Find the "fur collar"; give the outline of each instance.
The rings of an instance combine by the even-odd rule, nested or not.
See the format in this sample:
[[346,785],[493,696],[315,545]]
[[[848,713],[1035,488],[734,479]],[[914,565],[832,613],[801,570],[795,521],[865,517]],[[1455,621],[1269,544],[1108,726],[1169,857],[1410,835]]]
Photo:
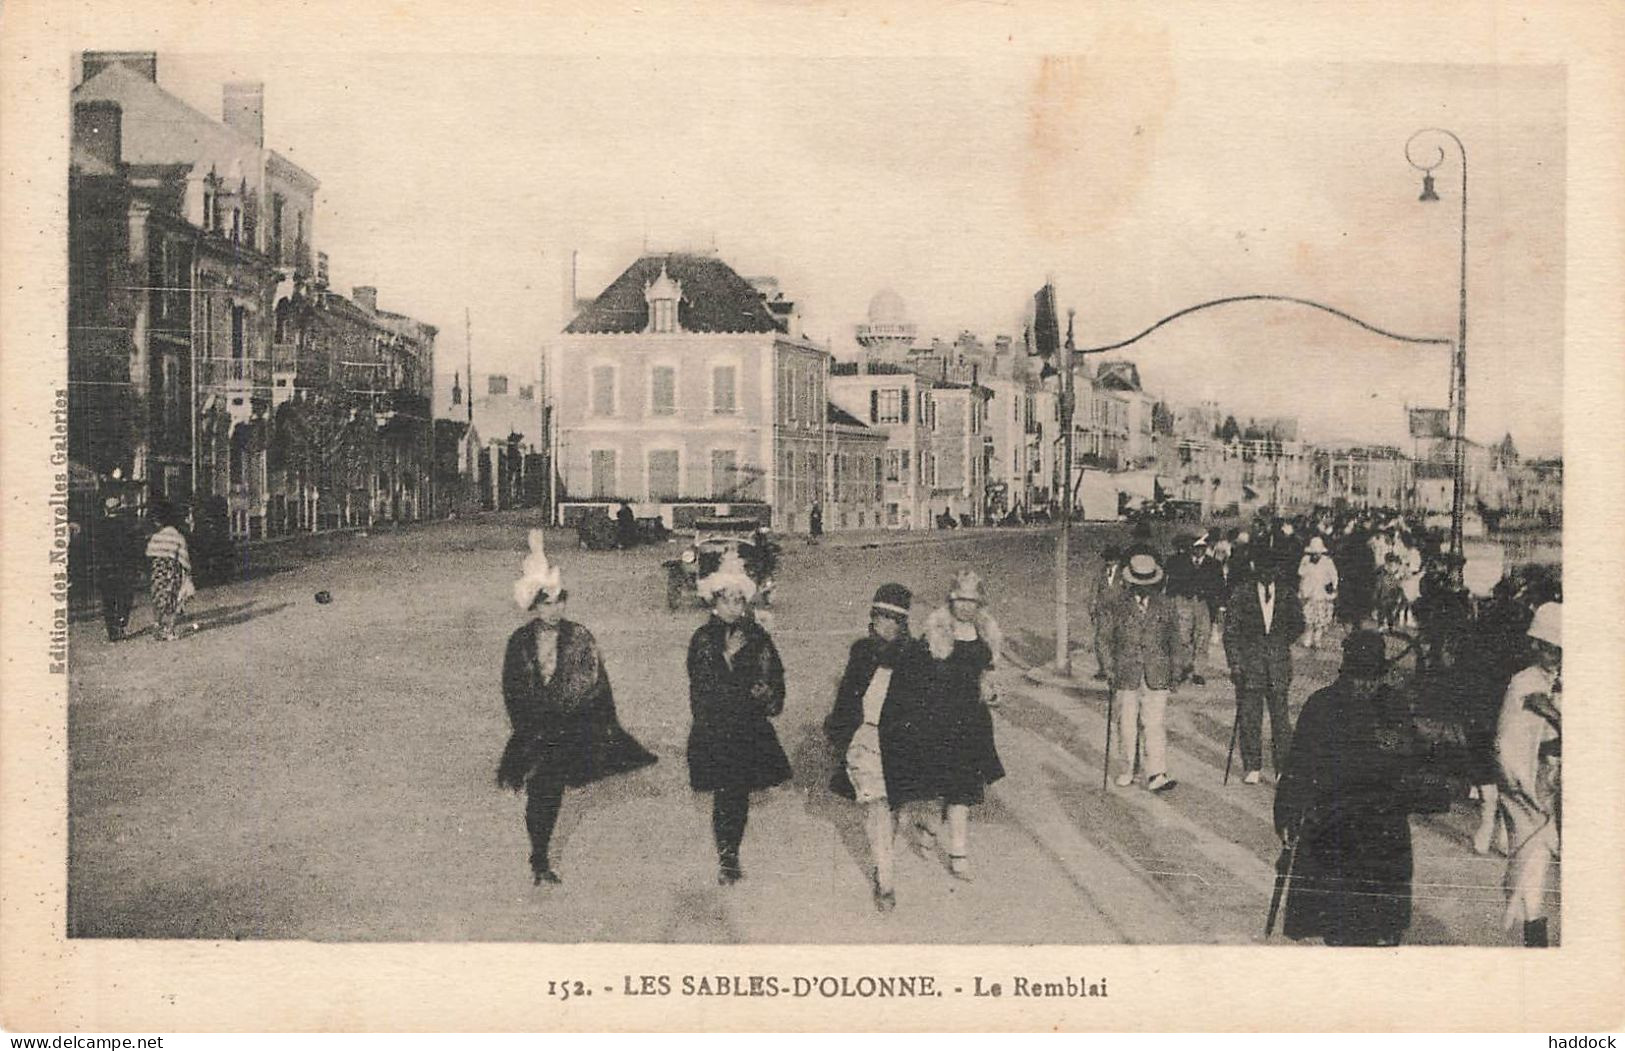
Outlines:
[[[939,607],[925,619],[922,635],[933,657],[944,661],[952,654],[954,643],[954,623],[952,614],[948,607]],[[979,635],[988,645],[993,655],[993,662],[997,664],[1002,646],[1002,631],[991,613],[984,607],[979,607],[974,622]]]

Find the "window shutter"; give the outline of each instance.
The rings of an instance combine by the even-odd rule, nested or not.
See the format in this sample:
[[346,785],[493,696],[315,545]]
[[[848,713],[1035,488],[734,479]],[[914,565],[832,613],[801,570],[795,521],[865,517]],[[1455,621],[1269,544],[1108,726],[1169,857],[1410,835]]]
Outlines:
[[901,422],[906,424],[909,423],[910,403],[909,393],[906,388],[901,393],[900,401],[901,407]]
[[878,423],[879,417],[879,391],[873,388],[870,393],[870,413],[871,423]]

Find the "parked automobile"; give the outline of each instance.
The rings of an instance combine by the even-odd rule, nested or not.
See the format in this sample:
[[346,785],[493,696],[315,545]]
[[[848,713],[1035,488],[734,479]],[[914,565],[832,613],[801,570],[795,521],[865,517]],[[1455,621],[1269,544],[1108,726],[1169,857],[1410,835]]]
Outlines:
[[770,607],[779,547],[755,519],[724,517],[699,518],[694,524],[694,537],[678,556],[662,562],[667,574],[667,601],[669,609],[676,610],[693,604],[696,599],[698,579],[714,571],[727,551],[736,551],[758,589],[757,604]]
[[612,550],[618,546],[618,524],[606,514],[588,514],[577,523],[579,545],[584,549],[592,551]]

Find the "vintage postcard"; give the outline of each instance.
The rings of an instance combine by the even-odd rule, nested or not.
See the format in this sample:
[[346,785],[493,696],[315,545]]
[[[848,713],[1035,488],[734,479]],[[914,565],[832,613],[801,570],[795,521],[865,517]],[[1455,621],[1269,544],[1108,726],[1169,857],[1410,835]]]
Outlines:
[[1608,1030],[1621,1026],[1620,438],[1621,15],[1608,4],[640,4],[23,3],[5,10],[0,131],[5,402],[0,1020],[10,1031],[873,1030]]

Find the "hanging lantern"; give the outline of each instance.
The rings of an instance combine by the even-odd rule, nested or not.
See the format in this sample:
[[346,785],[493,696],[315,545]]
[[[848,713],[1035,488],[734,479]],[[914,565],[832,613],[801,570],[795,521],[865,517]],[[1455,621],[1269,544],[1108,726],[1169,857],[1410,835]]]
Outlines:
[[1419,201],[1424,202],[1435,202],[1440,199],[1437,194],[1434,187],[1434,179],[1431,172],[1424,173],[1423,186]]

